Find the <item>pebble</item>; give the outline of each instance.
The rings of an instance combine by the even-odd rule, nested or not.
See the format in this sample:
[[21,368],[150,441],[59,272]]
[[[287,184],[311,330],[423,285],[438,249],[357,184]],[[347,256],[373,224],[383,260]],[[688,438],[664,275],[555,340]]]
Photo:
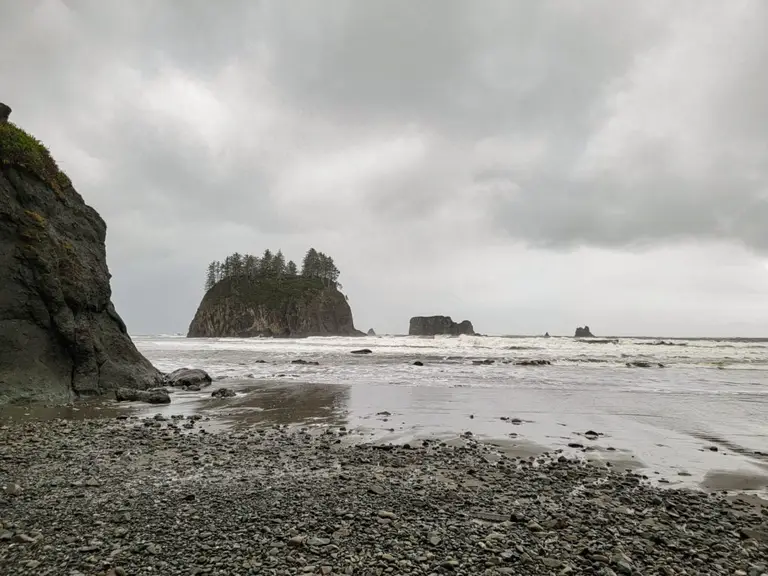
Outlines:
[[[300,574],[393,576],[595,574],[604,576],[702,574],[764,576],[768,516],[752,505],[689,490],[659,489],[637,475],[592,466],[554,454],[514,460],[468,434],[456,446],[421,440],[412,446],[338,445],[338,433],[319,434],[286,426],[188,433],[173,424],[181,419],[151,420],[153,426],[145,427],[142,419],[81,421],[13,422],[0,428],[4,474],[27,488],[22,497],[3,500],[0,542],[1,573],[121,576],[224,576],[286,576]],[[39,439],[33,444],[22,440],[32,435]]]

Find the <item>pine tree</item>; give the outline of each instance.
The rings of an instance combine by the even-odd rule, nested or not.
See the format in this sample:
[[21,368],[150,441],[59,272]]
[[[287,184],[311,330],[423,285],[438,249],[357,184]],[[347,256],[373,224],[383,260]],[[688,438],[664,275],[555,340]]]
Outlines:
[[278,251],[273,258],[272,263],[272,271],[273,275],[279,278],[285,275],[285,259],[283,254],[281,250]]
[[319,276],[319,270],[318,266],[319,264],[318,253],[314,248],[310,248],[307,252],[304,258],[302,268],[302,276],[309,277],[315,277]]
[[207,271],[205,286],[205,292],[209,291],[216,283],[216,261],[212,261],[209,265]]
[[227,278],[231,277],[232,273],[232,256],[227,256],[224,261],[222,267],[222,277]]
[[243,275],[247,277],[252,278],[256,275],[256,257],[250,254],[246,254],[243,258]]
[[286,276],[291,277],[296,277],[298,273],[297,267],[294,261],[290,260],[288,262],[286,266]]
[[263,254],[260,264],[260,271],[262,276],[267,277],[272,276],[273,256],[270,250],[266,249]]
[[231,267],[232,265],[231,275],[235,277],[242,275],[243,271],[243,259],[242,255],[236,252],[231,255]]

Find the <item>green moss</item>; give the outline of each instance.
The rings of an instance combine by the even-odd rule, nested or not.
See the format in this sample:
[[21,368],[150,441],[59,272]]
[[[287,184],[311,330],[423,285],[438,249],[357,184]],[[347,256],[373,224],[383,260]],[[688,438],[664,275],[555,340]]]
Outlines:
[[44,227],[46,222],[45,218],[37,212],[26,210],[25,214],[40,227]]
[[218,283],[207,293],[206,297],[214,301],[237,294],[242,301],[254,305],[262,305],[272,309],[281,309],[290,301],[309,301],[323,291],[323,282],[317,278],[298,277],[253,279],[242,277],[226,278]]
[[46,146],[29,134],[12,123],[0,123],[0,165],[5,166],[11,166],[23,169],[33,174],[59,194],[72,185],[69,179],[59,168]]

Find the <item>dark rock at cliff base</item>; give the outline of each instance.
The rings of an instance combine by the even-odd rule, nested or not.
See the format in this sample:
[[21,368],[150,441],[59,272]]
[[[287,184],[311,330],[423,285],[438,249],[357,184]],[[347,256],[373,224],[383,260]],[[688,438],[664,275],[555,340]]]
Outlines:
[[350,352],[353,354],[360,355],[365,355],[370,354],[373,352],[369,349],[365,348],[365,349],[354,350]]
[[367,336],[372,336],[370,337],[376,336],[376,333],[373,328],[370,328],[367,332]]
[[169,386],[176,387],[198,387],[198,389],[210,385],[212,381],[211,376],[203,370],[199,369],[180,368],[165,376],[164,383]]
[[459,323],[454,322],[449,316],[430,316],[428,317],[420,316],[410,318],[409,335],[422,336],[445,335],[474,335],[475,333],[471,321],[465,320]]
[[[160,385],[162,376],[137,350],[111,301],[110,275],[105,252],[106,225],[97,212],[85,203],[43,145],[12,123],[0,121],[0,402],[67,402],[78,396],[98,395],[121,387],[147,389]],[[0,116],[9,112],[6,106]]]
[[592,338],[595,336],[591,332],[589,326],[585,326],[583,327],[577,327],[574,337],[579,338]]
[[188,337],[257,337],[358,336],[365,335],[354,327],[352,313],[346,298],[332,283],[329,287],[320,278],[300,277],[268,278],[229,277],[218,282],[205,294],[189,327]]
[[0,102],[0,124],[8,121],[10,114],[12,110],[9,106],[5,104]]
[[115,397],[118,402],[125,401],[138,401],[153,404],[167,404],[171,402],[168,392],[161,388],[146,390],[141,390],[126,388],[118,388],[115,392]]

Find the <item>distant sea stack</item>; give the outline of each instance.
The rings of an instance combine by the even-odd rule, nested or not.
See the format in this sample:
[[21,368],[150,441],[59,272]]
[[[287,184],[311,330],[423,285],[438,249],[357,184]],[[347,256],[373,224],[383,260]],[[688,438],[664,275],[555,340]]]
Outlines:
[[465,320],[459,323],[454,322],[449,316],[430,316],[428,317],[420,316],[410,318],[409,335],[423,336],[440,335],[474,335],[475,333],[471,321]]
[[363,336],[362,332],[355,329],[351,309],[337,282],[338,271],[330,258],[312,249],[307,253],[301,273],[292,261],[286,264],[280,250],[275,255],[267,249],[262,257],[234,254],[221,262],[214,262],[209,265],[206,286],[207,290],[189,327],[187,337],[260,337],[355,336]]
[[97,212],[86,204],[45,148],[39,141],[8,121],[10,107],[0,104],[0,280],[0,404],[36,401],[64,402],[80,396],[101,394],[119,387],[146,389],[161,384],[161,374],[137,351],[111,301],[110,277],[105,254],[106,225]]
[[592,338],[595,336],[591,332],[589,326],[585,326],[583,327],[577,327],[574,337],[579,338]]

